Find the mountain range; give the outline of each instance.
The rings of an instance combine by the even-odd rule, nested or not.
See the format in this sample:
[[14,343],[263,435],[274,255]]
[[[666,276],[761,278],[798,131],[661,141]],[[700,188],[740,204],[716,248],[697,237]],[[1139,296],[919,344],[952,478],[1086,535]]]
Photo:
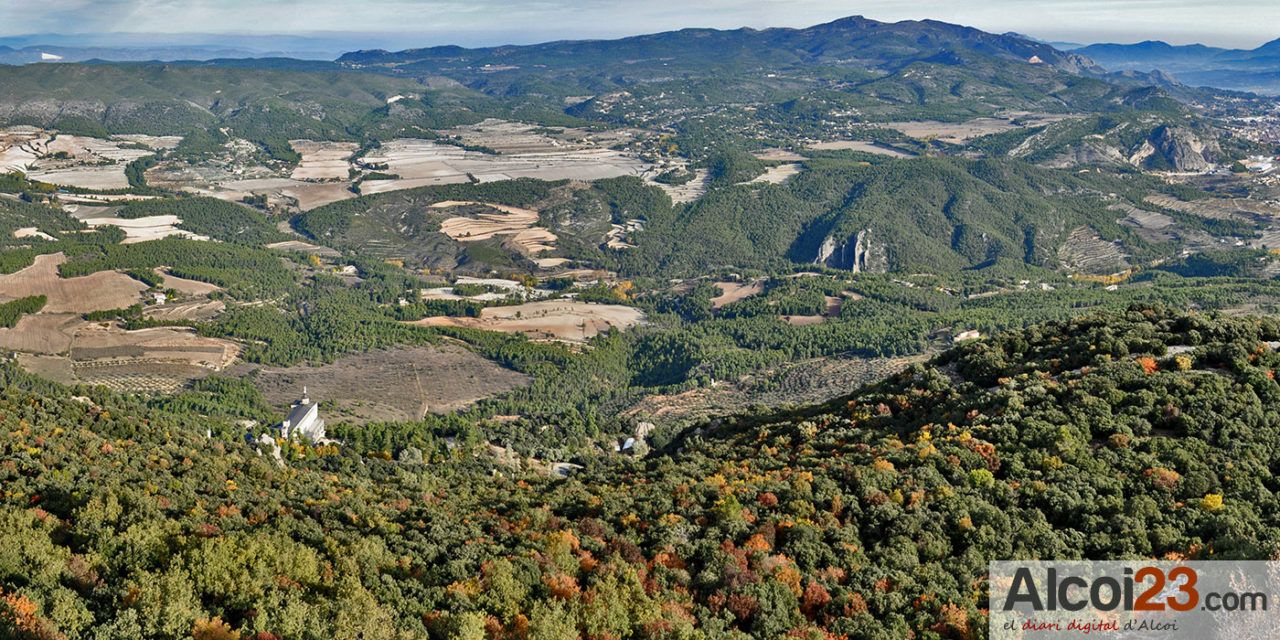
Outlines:
[[1199,44],[1174,46],[1161,41],[1148,41],[1132,44],[1095,44],[1072,50],[1077,54],[1084,56],[1111,70],[1151,71],[1158,70],[1173,74],[1183,83],[1273,95],[1280,94],[1280,38],[1250,50],[1216,48]]

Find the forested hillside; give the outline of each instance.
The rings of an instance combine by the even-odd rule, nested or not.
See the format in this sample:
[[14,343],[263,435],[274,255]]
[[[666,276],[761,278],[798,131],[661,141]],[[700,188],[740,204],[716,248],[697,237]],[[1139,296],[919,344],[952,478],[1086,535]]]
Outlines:
[[153,403],[100,391],[78,392],[39,382],[6,366],[1,369],[0,633],[17,638],[314,638],[643,637],[968,637],[983,625],[985,563],[991,558],[1274,557],[1280,546],[1275,470],[1280,446],[1275,319],[1180,316],[1159,309],[1138,308],[1019,330],[956,350],[823,407],[721,419],[695,431],[668,435],[647,459],[598,459],[568,480],[551,480],[487,462],[467,445],[452,450],[441,440],[386,461],[330,447],[291,446],[283,466],[243,444],[225,426],[255,403],[242,394],[234,412],[201,416],[202,399],[228,389],[209,388]]
[[[1145,193],[1171,190],[1169,185],[1135,174],[1122,176],[1039,169],[1022,163],[999,160],[919,159],[869,162],[848,158],[817,158],[806,163],[806,171],[784,186],[726,185],[687,207],[651,213],[638,251],[617,257],[626,273],[691,275],[723,264],[764,268],[793,263],[824,264],[836,268],[875,272],[949,272],[1009,260],[1053,268],[1060,266],[1059,253],[1073,231],[1085,228],[1109,241],[1118,241],[1126,252],[1150,258],[1171,249],[1142,239],[1132,226],[1121,225],[1115,208],[1119,202],[1146,209]],[[865,242],[857,247],[860,232]]]

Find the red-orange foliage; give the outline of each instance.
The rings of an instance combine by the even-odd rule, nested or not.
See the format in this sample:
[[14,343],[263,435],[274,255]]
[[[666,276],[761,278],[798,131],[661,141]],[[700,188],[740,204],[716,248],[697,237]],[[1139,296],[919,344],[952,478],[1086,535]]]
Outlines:
[[1157,361],[1153,358],[1149,356],[1141,356],[1136,359],[1136,361],[1141,367],[1145,373],[1150,374],[1155,373],[1159,367]]
[[1162,489],[1169,490],[1173,489],[1177,484],[1181,477],[1179,473],[1172,469],[1162,468],[1147,469],[1143,474],[1152,480],[1153,485]]
[[29,599],[16,593],[12,594],[7,593],[0,597],[0,632],[8,631],[18,640],[66,640],[66,636],[60,633],[49,621],[45,620],[38,615],[39,607]]
[[752,552],[767,552],[772,549],[772,545],[760,534],[758,533],[751,536],[743,545],[743,549]]
[[974,635],[967,612],[957,605],[949,603],[942,606],[938,615],[938,622],[934,625],[933,630],[940,635],[957,640],[970,640]]
[[562,574],[544,575],[543,582],[547,587],[552,596],[564,600],[572,600],[578,598],[581,590],[575,577],[560,573]]
[[814,620],[831,601],[831,596],[825,587],[816,581],[810,581],[804,590],[801,602],[801,610],[810,620]]
[[218,617],[216,617],[211,620],[198,620],[195,625],[192,634],[193,640],[241,640],[242,636]]
[[852,617],[858,614],[867,613],[868,607],[865,598],[860,594],[855,592],[850,595],[846,601],[843,608],[843,613],[844,617]]
[[748,621],[759,611],[759,603],[758,599],[751,595],[739,593],[735,593],[728,596],[725,606],[731,612],[741,621]]

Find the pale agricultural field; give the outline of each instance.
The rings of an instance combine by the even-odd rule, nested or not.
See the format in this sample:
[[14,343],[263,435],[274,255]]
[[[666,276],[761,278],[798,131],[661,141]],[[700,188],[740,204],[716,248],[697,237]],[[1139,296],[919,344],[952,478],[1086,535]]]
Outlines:
[[200,337],[192,329],[165,327],[126,331],[111,323],[91,323],[74,314],[41,314],[23,317],[14,329],[0,330],[0,348],[19,352],[19,363],[29,372],[58,382],[102,385],[119,391],[168,393],[176,391],[191,381],[222,370],[231,364],[239,354],[239,346],[231,341]]
[[101,190],[124,189],[129,187],[124,165],[104,165],[100,166],[75,166],[63,168],[43,168],[32,171],[26,175],[30,179],[61,186],[66,186],[84,189]]
[[70,351],[70,358],[76,363],[110,361],[157,362],[181,364],[220,370],[232,364],[239,353],[239,345],[227,340],[197,336],[194,330],[182,327],[159,327],[127,332],[114,326],[91,323],[76,331]]
[[625,330],[644,322],[645,316],[641,310],[629,306],[599,304],[570,300],[544,300],[512,306],[488,307],[482,310],[479,317],[432,317],[410,323],[422,326],[452,326],[473,328],[510,333],[521,333],[532,339],[574,342],[584,342],[601,333],[614,329]]
[[47,133],[31,127],[14,127],[7,129],[0,130],[0,173],[20,172],[25,174],[35,163],[38,157],[43,154],[50,137]]
[[208,321],[215,317],[225,309],[225,304],[217,300],[205,300],[152,306],[144,310],[144,317],[153,320],[176,321]]
[[104,271],[80,277],[62,278],[58,273],[58,266],[66,260],[65,254],[59,253],[36,256],[32,265],[13,274],[0,275],[0,296],[11,299],[39,295],[46,295],[47,301],[43,311],[47,313],[86,313],[91,311],[123,308],[139,302],[147,286],[129,276],[113,271]]
[[722,293],[711,299],[712,307],[717,310],[728,304],[735,302],[763,293],[765,289],[766,279],[757,279],[747,282],[719,282],[713,283]]
[[73,385],[79,382],[75,375],[73,366],[68,358],[60,356],[37,355],[28,353],[18,353],[17,358],[18,364],[27,372],[48,380],[67,385]]
[[748,183],[755,184],[765,183],[772,184],[782,184],[802,172],[803,166],[797,163],[788,163],[769,167],[763,175],[760,175]]
[[548,229],[534,226],[540,220],[537,211],[504,205],[462,201],[445,201],[431,205],[431,208],[445,209],[466,206],[481,206],[495,210],[495,213],[483,213],[473,216],[460,216],[448,218],[441,222],[440,232],[459,242],[470,242],[486,240],[501,236],[531,255],[554,250],[558,237]]
[[1064,120],[1066,116],[1051,114],[1014,114],[1010,117],[986,117],[955,123],[935,121],[911,121],[878,123],[873,126],[893,129],[913,138],[924,140],[934,139],[954,144],[962,144],[975,138],[1020,128],[1038,126]]
[[846,140],[844,141],[831,141],[812,144],[808,148],[815,150],[851,150],[888,156],[898,158],[908,158],[914,156],[901,150],[874,142],[854,140]]
[[319,142],[307,140],[291,140],[290,145],[302,156],[302,160],[293,170],[290,177],[295,180],[307,181],[312,180],[328,181],[348,179],[351,166],[350,159],[360,146],[355,143],[347,142]]
[[103,159],[125,164],[132,161],[153,154],[149,150],[129,148],[122,148],[123,140],[109,140],[77,135],[59,134],[44,146],[47,153],[65,152],[75,160],[86,162]]
[[386,143],[363,158],[365,163],[387,164],[386,173],[398,175],[400,179],[363,182],[362,193],[379,193],[425,186],[468,182],[473,175],[480,183],[528,177],[545,180],[569,179],[586,181],[630,175],[642,175],[648,167],[644,162],[625,153],[604,148],[552,150],[495,155],[469,151],[456,147],[419,139],[396,139]]
[[112,140],[143,145],[151,149],[161,150],[173,149],[181,143],[183,136],[154,136],[142,134],[120,134],[112,136]]
[[280,189],[280,194],[295,201],[298,209],[305,212],[329,204],[357,197],[346,182],[336,183],[303,183],[290,186]]
[[710,172],[706,169],[695,169],[693,179],[683,185],[672,185],[660,183],[652,180],[652,176],[649,176],[649,183],[662,189],[675,204],[686,204],[696,201],[706,193],[710,180]]
[[771,148],[754,152],[752,155],[760,160],[786,162],[802,162],[807,159],[802,155],[788,150],[776,148]]
[[36,227],[25,227],[13,230],[13,235],[15,239],[37,238],[49,241],[54,241],[57,239],[41,231]]
[[627,241],[631,235],[642,230],[644,221],[640,219],[631,219],[622,224],[611,224],[611,228],[606,237],[606,247],[613,249],[626,249],[635,248],[635,245]]
[[13,328],[0,328],[0,350],[45,355],[64,355],[70,350],[75,332],[87,323],[77,314],[62,314],[40,313],[21,317]]
[[128,219],[117,217],[112,210],[89,206],[69,205],[63,208],[74,217],[92,228],[107,226],[114,226],[120,228],[127,235],[121,244],[131,244],[170,237],[176,237],[207,241],[208,237],[177,228],[182,221],[177,215],[167,214]]
[[154,154],[151,150],[122,147],[123,142],[83,136],[60,134],[43,144],[44,154],[64,153],[70,157],[61,159],[46,157],[38,158],[26,173],[29,178],[56,185],[98,190],[124,189],[129,186],[125,171],[128,162]]
[[182,294],[194,296],[206,296],[215,292],[222,291],[221,287],[213,284],[179,277],[173,275],[163,268],[156,268],[155,273],[163,278],[162,288],[175,290]]
[[313,244],[299,240],[286,240],[265,245],[266,248],[284,251],[295,252],[327,257],[339,257],[341,253],[331,248]]
[[524,123],[490,118],[476,124],[459,126],[439,132],[448,137],[460,138],[463,143],[492,149],[505,156],[528,154],[542,154],[591,149],[607,148],[633,139],[637,132],[626,129],[616,129],[605,131],[594,131],[572,128],[546,128]]
[[161,196],[156,196],[132,194],[81,194],[59,193],[58,200],[65,205],[77,206],[81,204],[92,205],[99,205],[123,202],[149,200],[156,199]]

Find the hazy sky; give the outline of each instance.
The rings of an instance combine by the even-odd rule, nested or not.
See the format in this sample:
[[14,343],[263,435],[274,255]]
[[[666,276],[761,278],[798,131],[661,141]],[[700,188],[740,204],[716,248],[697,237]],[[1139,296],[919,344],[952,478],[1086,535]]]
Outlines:
[[968,25],[995,32],[1016,31],[1051,40],[1088,42],[1160,39],[1176,43],[1200,42],[1221,46],[1252,47],[1280,36],[1280,0],[620,0],[0,0],[0,34],[135,32],[295,33],[349,31],[420,34],[421,44],[529,42],[558,38],[612,37],[692,26],[729,27],[805,26],[856,13],[881,20],[931,18]]

